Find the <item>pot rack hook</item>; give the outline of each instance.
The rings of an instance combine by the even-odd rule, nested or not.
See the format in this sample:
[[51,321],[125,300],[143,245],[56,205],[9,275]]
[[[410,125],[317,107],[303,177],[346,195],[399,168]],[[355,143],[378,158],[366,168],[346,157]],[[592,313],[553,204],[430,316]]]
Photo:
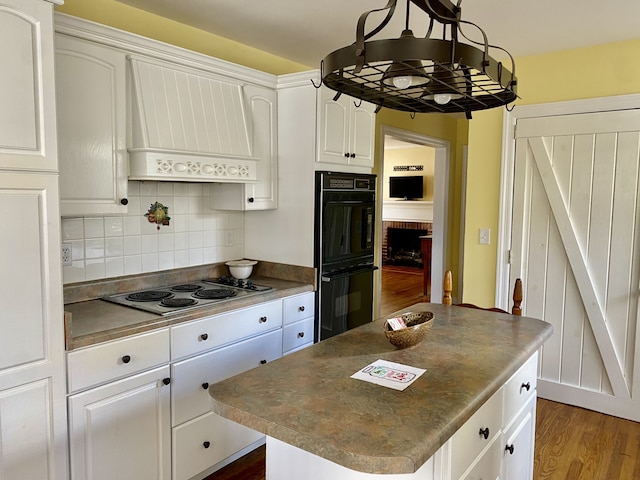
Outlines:
[[508,104],[507,105],[506,103],[505,108],[508,112],[512,112],[515,108],[516,106],[514,103],[510,108]]
[[359,103],[356,104],[355,100],[354,103],[353,101],[355,107],[358,108],[362,105],[362,99],[359,99]]
[[314,80],[312,77],[310,80],[313,86],[317,89],[321,88],[321,87],[323,83],[322,78],[323,80],[323,70],[324,60],[321,61],[320,71],[321,75],[320,76],[320,82],[317,86],[316,83],[315,84]]
[[410,113],[410,117],[413,121],[414,120],[416,116],[416,112],[412,112]]

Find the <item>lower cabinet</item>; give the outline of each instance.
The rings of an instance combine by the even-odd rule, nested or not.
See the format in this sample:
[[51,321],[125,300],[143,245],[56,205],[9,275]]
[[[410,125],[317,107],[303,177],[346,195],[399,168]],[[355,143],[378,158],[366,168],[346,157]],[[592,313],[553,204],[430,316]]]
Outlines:
[[512,425],[503,435],[503,442],[504,446],[502,451],[503,459],[503,471],[502,478],[507,479],[528,479],[533,477],[533,469],[534,455],[536,398],[532,397],[522,413]]
[[220,468],[264,441],[264,435],[214,414],[210,409],[209,385],[274,360],[313,343],[314,293],[309,292],[240,309],[72,351],[67,354],[67,369],[69,390],[68,405],[72,480],[184,480],[199,478]]
[[115,479],[130,480],[167,480],[171,478],[170,468],[171,454],[170,395],[169,366],[167,365],[70,396],[68,400],[71,472],[71,479],[111,480]]

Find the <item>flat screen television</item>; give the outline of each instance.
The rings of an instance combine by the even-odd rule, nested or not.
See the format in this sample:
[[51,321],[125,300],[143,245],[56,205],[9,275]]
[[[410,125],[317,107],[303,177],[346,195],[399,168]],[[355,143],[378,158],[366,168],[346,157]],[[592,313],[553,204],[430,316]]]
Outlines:
[[419,199],[423,197],[423,176],[398,176],[398,177],[389,177],[389,194],[390,198],[401,198],[406,200],[415,199]]

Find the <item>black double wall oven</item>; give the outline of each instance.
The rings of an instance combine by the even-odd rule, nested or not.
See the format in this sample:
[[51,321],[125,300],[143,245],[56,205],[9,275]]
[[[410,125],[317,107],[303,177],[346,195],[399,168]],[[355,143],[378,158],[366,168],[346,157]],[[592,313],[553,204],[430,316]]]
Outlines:
[[374,263],[375,202],[376,196],[376,175],[318,171],[316,175],[315,224],[315,263],[318,273],[318,296],[317,303],[318,311],[315,340],[319,341],[372,321],[373,311],[373,273],[377,268]]

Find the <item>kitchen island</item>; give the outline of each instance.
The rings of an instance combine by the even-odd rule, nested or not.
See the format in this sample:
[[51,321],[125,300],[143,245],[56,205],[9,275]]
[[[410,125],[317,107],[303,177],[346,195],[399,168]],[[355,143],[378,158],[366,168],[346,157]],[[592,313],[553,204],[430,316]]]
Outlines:
[[[458,307],[421,303],[402,311],[432,311],[435,316],[434,326],[424,341],[414,347],[398,350],[388,342],[383,331],[384,318],[316,344],[311,347],[210,386],[212,410],[220,415],[267,435],[267,472],[269,480],[296,478],[319,479],[338,474],[345,478],[377,478],[379,473],[390,480],[401,474],[398,478],[461,478],[453,473],[462,468],[454,465],[466,452],[458,452],[450,440],[454,434],[468,424],[478,409],[488,410],[479,417],[499,417],[490,434],[487,426],[486,445],[480,444],[478,452],[487,450],[492,438],[507,432],[518,415],[512,415],[510,396],[524,393],[529,396],[514,408],[520,413],[528,408],[535,419],[535,379],[537,371],[537,351],[552,332],[551,325],[536,319]],[[351,378],[354,373],[379,359],[425,369],[425,373],[403,392]],[[527,364],[530,377],[519,386],[520,379],[510,380]],[[482,438],[484,432],[476,430],[472,436]],[[471,451],[476,447],[472,445],[463,447]]]

